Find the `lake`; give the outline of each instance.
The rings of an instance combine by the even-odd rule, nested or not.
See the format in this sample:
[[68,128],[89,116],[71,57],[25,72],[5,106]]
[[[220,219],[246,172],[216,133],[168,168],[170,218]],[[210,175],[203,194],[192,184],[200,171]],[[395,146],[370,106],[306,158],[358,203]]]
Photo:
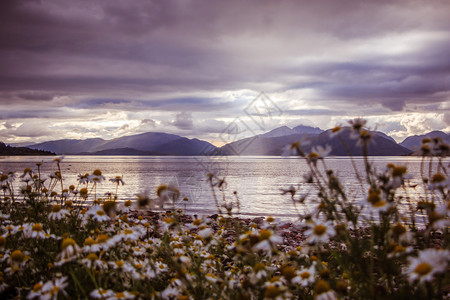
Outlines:
[[[125,185],[119,187],[119,200],[136,199],[136,194],[147,191],[151,197],[155,197],[155,191],[158,185],[172,183],[178,186],[183,196],[188,197],[189,202],[179,201],[176,206],[185,209],[189,214],[210,215],[218,212],[206,176],[209,170],[225,177],[227,184],[227,199],[234,199],[233,191],[237,191],[240,202],[240,216],[246,217],[265,216],[271,215],[286,220],[294,220],[297,215],[289,195],[281,195],[281,189],[287,189],[291,184],[299,188],[299,183],[304,182],[303,175],[308,174],[308,167],[303,160],[293,157],[270,157],[252,156],[230,157],[138,156],[65,156],[61,164],[65,187],[77,183],[77,175],[99,169],[107,179],[97,189],[98,195],[115,191],[115,185],[107,180],[119,175],[124,177]],[[360,203],[364,198],[348,157],[331,157],[324,160],[328,168],[335,170],[351,199]],[[43,161],[42,173],[47,175],[56,170],[56,165],[53,161],[53,157],[0,157],[0,172],[12,171],[20,175],[26,167],[36,170],[36,162]],[[408,172],[414,176],[412,183],[420,183],[420,157],[369,157],[375,167],[382,171],[389,162],[407,166]],[[316,193],[310,184],[300,184],[302,194],[309,192],[312,199]],[[354,158],[359,169],[363,166],[363,157]],[[421,189],[417,188],[407,191],[413,195],[419,193]],[[303,213],[312,207],[298,207]],[[21,184],[18,177],[14,184]]]

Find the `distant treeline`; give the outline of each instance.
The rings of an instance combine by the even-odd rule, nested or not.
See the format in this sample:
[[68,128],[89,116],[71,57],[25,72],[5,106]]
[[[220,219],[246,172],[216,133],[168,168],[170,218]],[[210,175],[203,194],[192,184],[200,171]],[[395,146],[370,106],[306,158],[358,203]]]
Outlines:
[[43,155],[41,156],[50,155],[56,155],[55,153],[48,151],[31,149],[26,147],[13,147],[9,146],[2,142],[0,142],[0,156],[32,156]]

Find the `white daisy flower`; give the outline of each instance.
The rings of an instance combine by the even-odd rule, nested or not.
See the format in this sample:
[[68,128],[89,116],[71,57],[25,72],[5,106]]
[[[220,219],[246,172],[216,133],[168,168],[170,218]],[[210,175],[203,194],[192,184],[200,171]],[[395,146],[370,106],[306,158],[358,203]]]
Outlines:
[[63,290],[65,289],[64,288],[68,286],[67,279],[67,277],[60,277],[62,278],[57,278],[53,280],[51,280],[45,283],[42,288],[43,299],[58,299],[58,295],[61,294],[66,297],[68,296],[67,292]]
[[307,226],[311,228],[305,231],[305,234],[310,245],[311,244],[324,243],[328,242],[330,238],[334,236],[336,233],[332,222],[330,221],[323,222],[323,221],[316,220],[311,224],[307,224]]
[[60,205],[53,205],[53,206],[49,215],[49,219],[52,220],[60,220],[65,218],[69,213],[69,211],[65,209],[62,209]]
[[300,284],[301,286],[305,287],[311,285],[315,280],[315,265],[313,264],[308,268],[303,267],[305,266],[301,266],[301,269],[296,272],[297,276],[292,279],[292,283]]
[[124,292],[118,292],[107,298],[106,299],[110,300],[127,299],[134,299],[136,296],[126,291],[122,291]]
[[99,288],[94,290],[89,294],[91,298],[98,299],[107,299],[110,297],[114,296],[116,294],[111,290],[106,290],[102,288]]
[[418,281],[421,283],[425,281],[431,281],[435,274],[445,272],[447,268],[447,264],[450,257],[450,251],[446,250],[430,249],[425,249],[419,253],[419,256],[415,258],[412,257],[408,258],[410,263],[406,271],[408,278],[410,282]]
[[38,223],[35,224],[31,223],[32,224],[28,224],[23,232],[24,232],[24,236],[27,238],[31,238],[44,239],[48,237],[46,232],[44,230],[42,224]]

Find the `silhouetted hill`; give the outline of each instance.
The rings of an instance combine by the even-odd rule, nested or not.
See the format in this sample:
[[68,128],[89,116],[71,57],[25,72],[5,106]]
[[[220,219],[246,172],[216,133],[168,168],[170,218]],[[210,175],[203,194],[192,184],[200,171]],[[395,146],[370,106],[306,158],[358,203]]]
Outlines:
[[[158,153],[160,155],[198,155],[206,147],[216,148],[211,143],[196,139],[190,139],[176,135],[157,132],[149,132],[130,136],[126,136],[110,140],[104,140],[99,138],[82,140],[63,140],[51,141],[28,146],[34,149],[53,151],[59,154],[95,153],[100,151],[116,149],[123,149],[127,148],[141,151]],[[119,153],[125,150],[117,151]]]
[[423,138],[433,138],[438,137],[442,138],[443,141],[449,144],[450,144],[450,134],[447,134],[441,131],[433,131],[423,135],[416,135],[408,137],[399,144],[402,145],[402,146],[414,151],[420,148],[422,143]]
[[[284,136],[270,137],[264,137],[264,135],[243,139],[223,146],[215,151],[222,155],[281,155],[285,146],[297,141],[303,141],[302,150],[306,153],[310,152],[312,148],[319,146],[326,147],[328,144],[332,149],[330,155],[341,156],[346,156],[350,154],[356,156],[362,156],[362,148],[357,145],[357,139],[350,138],[350,129],[346,128],[340,133],[340,137],[331,135],[331,130],[326,131],[319,134],[296,134]],[[380,132],[372,131],[372,141],[369,147],[369,155],[376,156],[393,156],[408,155],[411,151],[399,145],[391,138]]]
[[32,149],[25,147],[14,147],[8,146],[2,142],[0,142],[0,156],[49,156],[56,155],[55,153],[48,151],[43,151]]
[[[327,130],[319,135],[316,140],[311,143],[311,146],[320,146],[324,147],[327,145],[331,146],[332,150],[330,155],[341,156],[345,156],[349,155],[349,151],[353,156],[363,156],[362,147],[358,145],[358,139],[351,138],[351,132],[350,128],[344,128],[339,135],[331,135],[331,130]],[[399,156],[408,155],[412,152],[403,146],[399,145],[391,138],[380,132],[372,131],[372,138],[368,148],[368,155],[373,156]]]

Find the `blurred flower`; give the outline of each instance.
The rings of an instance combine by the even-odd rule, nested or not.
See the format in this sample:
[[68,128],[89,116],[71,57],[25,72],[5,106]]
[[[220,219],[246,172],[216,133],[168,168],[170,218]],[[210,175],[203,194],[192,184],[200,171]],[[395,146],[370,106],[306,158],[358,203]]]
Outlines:
[[98,299],[109,299],[109,297],[111,297],[115,295],[115,293],[111,290],[106,290],[102,288],[99,288],[94,290],[89,294],[91,298]]
[[450,251],[446,250],[430,249],[426,249],[420,252],[417,258],[408,257],[409,265],[406,271],[409,281],[414,282],[418,280],[421,283],[425,281],[431,281],[434,275],[436,274],[445,272],[447,268],[447,264],[450,257]]
[[318,220],[314,220],[311,224],[309,223],[305,225],[310,228],[304,232],[307,237],[307,241],[311,244],[323,243],[328,242],[330,238],[334,236],[336,233],[332,222],[330,221],[325,221],[325,222]]
[[124,185],[125,184],[123,180],[122,176],[117,176],[114,178],[109,179],[109,181],[113,182],[113,183],[118,185],[120,184]]
[[314,264],[307,268],[303,266],[296,272],[297,276],[292,279],[292,283],[299,284],[304,287],[311,285],[315,280],[315,266]]
[[65,209],[62,209],[60,205],[53,205],[50,213],[48,216],[50,220],[60,220],[65,218],[69,213],[69,211]]

